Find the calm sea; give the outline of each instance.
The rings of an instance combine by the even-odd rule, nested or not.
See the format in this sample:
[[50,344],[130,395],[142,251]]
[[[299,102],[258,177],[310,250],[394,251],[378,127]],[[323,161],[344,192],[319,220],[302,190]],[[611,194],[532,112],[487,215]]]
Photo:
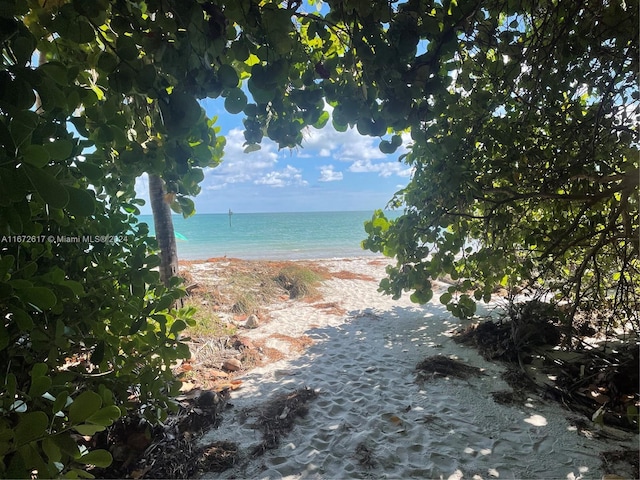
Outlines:
[[[362,240],[367,236],[364,230],[364,222],[370,219],[374,212],[351,212],[261,213],[207,214],[197,214],[187,219],[174,215],[173,221],[177,239],[178,255],[180,259],[190,260],[224,256],[246,259],[310,259],[333,258],[376,255],[371,252],[363,250],[360,245]],[[147,223],[153,233],[153,220],[151,215],[140,215],[139,220]],[[398,215],[390,212],[388,216],[393,218]]]

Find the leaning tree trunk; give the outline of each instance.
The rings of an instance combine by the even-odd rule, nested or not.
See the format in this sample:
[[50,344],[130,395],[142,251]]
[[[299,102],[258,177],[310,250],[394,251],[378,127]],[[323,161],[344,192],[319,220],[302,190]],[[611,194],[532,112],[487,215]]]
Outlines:
[[149,174],[149,187],[150,201],[153,215],[156,237],[160,251],[160,276],[161,280],[165,286],[169,286],[170,279],[178,274],[178,263],[177,248],[170,206],[165,200],[164,181],[157,175]]

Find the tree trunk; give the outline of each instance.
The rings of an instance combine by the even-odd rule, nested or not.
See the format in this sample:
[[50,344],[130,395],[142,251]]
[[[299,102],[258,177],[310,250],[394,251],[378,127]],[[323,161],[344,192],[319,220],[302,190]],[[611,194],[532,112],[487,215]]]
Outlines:
[[160,276],[161,280],[165,286],[169,286],[170,279],[178,274],[178,263],[177,248],[170,206],[165,200],[164,181],[157,175],[149,174],[149,189],[150,201],[153,215],[156,237],[160,251]]

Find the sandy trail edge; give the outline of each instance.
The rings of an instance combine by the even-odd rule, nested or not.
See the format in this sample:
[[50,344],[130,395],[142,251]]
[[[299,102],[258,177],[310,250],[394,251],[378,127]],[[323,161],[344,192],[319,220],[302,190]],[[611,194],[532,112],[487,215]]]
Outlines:
[[[595,439],[578,432],[571,413],[532,395],[523,407],[495,404],[490,392],[510,389],[499,377],[505,366],[484,361],[475,350],[454,343],[446,332],[461,323],[435,302],[418,307],[405,298],[396,301],[377,292],[377,282],[384,274],[384,263],[367,258],[317,261],[332,271],[347,271],[372,277],[377,281],[333,279],[323,284],[323,303],[336,302],[348,313],[341,315],[298,302],[284,302],[270,310],[272,321],[243,335],[254,339],[267,338],[274,334],[293,336],[308,335],[315,343],[301,355],[287,350],[288,343],[271,338],[269,346],[280,349],[287,355],[285,359],[253,370],[243,377],[243,387],[232,395],[233,408],[226,410],[220,427],[207,433],[201,440],[202,445],[224,440],[238,443],[243,456],[235,467],[222,473],[205,474],[204,478],[280,478],[301,479],[340,478],[483,478],[598,479],[609,472],[635,479],[637,471],[602,472],[598,452],[638,447],[638,436],[612,432],[617,438]],[[250,415],[274,394],[293,391],[304,386],[318,390],[321,395],[310,404],[309,413],[284,440],[280,447],[256,458],[249,458],[248,452],[261,441],[260,432],[250,426],[256,420]],[[486,375],[468,380],[442,378],[420,385],[415,384],[414,366],[425,357],[438,354],[452,356],[485,370]],[[362,465],[356,449],[363,444],[371,454],[371,465]]]

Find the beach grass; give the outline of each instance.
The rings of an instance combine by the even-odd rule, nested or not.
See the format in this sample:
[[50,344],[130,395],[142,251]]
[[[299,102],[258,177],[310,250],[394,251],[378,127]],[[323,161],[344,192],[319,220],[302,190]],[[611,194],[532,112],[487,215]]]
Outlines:
[[305,266],[293,264],[283,267],[275,278],[276,282],[289,293],[290,298],[295,299],[311,296],[317,296],[318,292],[318,284],[325,278],[317,271]]
[[193,317],[196,322],[194,326],[187,327],[186,335],[192,338],[215,338],[233,335],[236,333],[237,327],[223,320],[218,314],[215,308],[209,304],[203,302],[202,298],[197,298],[191,297],[186,301],[186,306],[195,307],[195,312]]
[[196,307],[196,313],[194,317],[197,323],[195,327],[191,327],[187,333],[192,336],[205,337],[217,337],[235,334],[234,327],[222,320],[220,313],[225,311],[241,317],[254,314],[261,317],[265,307],[275,301],[285,299],[317,298],[320,294],[318,288],[322,280],[328,278],[327,272],[313,263],[304,263],[283,261],[249,262],[231,261],[228,265],[216,271],[215,278],[200,279],[196,281],[187,269],[185,273],[185,284],[196,284],[185,305]]

